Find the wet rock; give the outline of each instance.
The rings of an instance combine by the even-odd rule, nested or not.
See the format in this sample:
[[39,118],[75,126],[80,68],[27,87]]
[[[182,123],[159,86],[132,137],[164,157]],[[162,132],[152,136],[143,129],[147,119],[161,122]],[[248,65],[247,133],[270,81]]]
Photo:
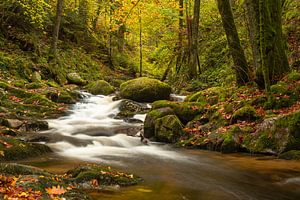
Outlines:
[[48,172],[44,170],[40,169],[39,168],[26,165],[19,164],[15,163],[0,163],[0,173],[15,175],[41,175],[48,176],[52,175]]
[[139,78],[128,81],[120,85],[120,95],[122,98],[129,99],[139,102],[152,102],[157,100],[168,99],[170,98],[171,88],[169,85],[158,80],[144,77],[140,78]]
[[67,78],[69,84],[74,84],[82,86],[86,85],[87,82],[83,79],[82,79],[80,75],[76,73],[69,73],[66,78]]
[[160,108],[152,110],[147,114],[145,119],[144,126],[144,136],[147,138],[151,138],[155,136],[155,120],[159,118],[163,117],[167,115],[174,114],[174,111],[169,107],[163,107],[165,108]]
[[137,113],[147,110],[149,110],[145,104],[142,104],[131,100],[125,99],[124,98],[121,103],[119,108],[121,112],[126,112],[124,111],[129,112]]
[[[123,173],[113,170],[109,167],[105,168],[98,165],[89,165],[85,166],[81,166],[74,169],[70,170],[66,173],[69,178],[69,181],[76,184],[80,187],[84,187],[81,189],[86,189],[92,186],[92,182],[93,184],[92,180],[96,180],[99,184],[106,186],[115,186],[113,185],[126,186],[135,185],[140,182],[142,181],[142,179],[132,174],[129,174]],[[92,187],[93,188],[96,186]]]
[[9,128],[13,128],[16,129],[20,128],[23,124],[24,122],[17,119],[2,119],[2,123],[1,124]]
[[144,128],[141,126],[137,126],[133,127],[128,127],[124,128],[126,127],[116,130],[115,133],[118,134],[125,134],[129,136],[135,136]]
[[40,121],[36,120],[37,121],[30,121],[25,124],[26,130],[27,131],[40,131],[47,130],[49,129],[49,125],[48,122],[44,121]]
[[143,123],[143,121],[139,119],[131,118],[127,118],[123,120],[126,121],[124,122],[135,124],[139,124]]
[[168,115],[166,116],[165,116],[156,120],[155,123],[155,140],[161,142],[174,143],[178,142],[179,138],[183,135],[183,130],[182,132],[183,126],[179,119],[174,115]]
[[0,161],[5,161],[18,160],[31,157],[38,156],[48,153],[52,152],[52,151],[48,146],[41,144],[34,144],[19,140],[20,139],[16,139],[5,137],[0,137],[0,139],[3,143],[0,146],[0,153],[1,151]]

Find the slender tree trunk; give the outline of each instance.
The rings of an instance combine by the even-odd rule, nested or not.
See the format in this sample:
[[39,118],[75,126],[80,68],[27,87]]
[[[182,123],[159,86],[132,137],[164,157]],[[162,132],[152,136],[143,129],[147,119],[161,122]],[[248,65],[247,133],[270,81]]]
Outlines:
[[119,27],[118,32],[118,50],[121,54],[124,50],[125,40],[125,36],[126,26],[123,24]]
[[140,71],[139,69],[140,73],[140,77],[142,77],[142,63],[143,59],[142,46],[142,20],[141,13],[141,9],[139,9],[139,29],[140,33],[139,31],[140,45],[139,44],[140,48]]
[[178,39],[177,53],[176,66],[176,72],[179,72],[181,67],[182,60],[183,54],[183,29],[184,29],[183,25],[184,21],[183,19],[184,15],[183,10],[184,4],[183,0],[179,0],[179,22]]
[[263,75],[264,73],[265,88],[268,93],[270,85],[271,84],[275,83],[283,77],[285,73],[289,71],[290,69],[284,47],[284,43],[282,37],[282,0],[259,0],[260,26],[260,48],[262,63]]
[[195,0],[194,7],[194,11],[193,18],[191,26],[191,45],[189,61],[189,76],[191,79],[197,76],[198,57],[198,39],[199,27],[200,9],[200,0]]
[[50,58],[51,58],[58,56],[56,55],[57,47],[59,32],[61,21],[63,9],[63,0],[58,0],[57,2],[56,15],[54,27],[53,32],[51,45],[50,52]]
[[245,85],[248,81],[249,83],[249,76],[248,68],[244,52],[241,46],[237,30],[235,24],[229,0],[217,0],[218,8],[221,15],[223,25],[226,35],[230,51],[231,54],[233,59],[235,72],[236,72],[236,76],[237,84],[240,85]]

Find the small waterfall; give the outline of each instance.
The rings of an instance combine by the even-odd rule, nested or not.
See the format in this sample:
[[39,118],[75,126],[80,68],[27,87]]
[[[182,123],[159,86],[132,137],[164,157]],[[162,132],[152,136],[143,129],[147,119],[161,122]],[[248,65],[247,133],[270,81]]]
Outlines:
[[[50,142],[46,143],[59,154],[63,156],[75,158],[83,160],[97,162],[97,161],[111,163],[130,158],[136,158],[142,155],[153,156],[164,159],[182,160],[186,158],[173,150],[171,151],[167,145],[150,143],[149,145],[142,144],[139,137],[133,137],[126,135],[126,133],[121,131],[131,128],[142,128],[142,124],[131,124],[119,119],[114,119],[114,117],[119,111],[119,107],[122,100],[117,101],[113,101],[112,97],[99,95],[95,96],[87,93],[83,93],[84,98],[83,101],[76,103],[70,110],[70,115],[49,121],[50,130],[45,131],[42,133],[50,135],[54,138]],[[146,114],[139,114],[134,116],[134,118],[144,121]]]

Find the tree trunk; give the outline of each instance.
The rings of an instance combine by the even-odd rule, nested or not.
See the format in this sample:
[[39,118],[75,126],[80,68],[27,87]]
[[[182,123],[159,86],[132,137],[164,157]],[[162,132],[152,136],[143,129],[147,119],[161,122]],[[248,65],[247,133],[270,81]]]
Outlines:
[[57,2],[57,6],[55,22],[53,31],[52,40],[50,51],[50,58],[56,57],[57,46],[58,40],[59,32],[61,21],[63,9],[63,0],[58,0]]
[[197,76],[198,57],[198,40],[199,26],[200,8],[200,0],[195,0],[194,7],[194,11],[193,18],[191,26],[191,45],[189,61],[189,76],[191,79]]
[[233,59],[235,72],[236,72],[236,76],[237,84],[240,85],[245,85],[248,81],[249,83],[248,68],[244,52],[241,46],[237,30],[235,24],[229,0],[217,0],[218,8],[221,15],[223,25],[226,35],[229,47],[230,52]]
[[183,54],[183,29],[184,29],[183,25],[184,21],[183,19],[184,15],[183,10],[184,4],[183,0],[179,0],[179,22],[178,39],[177,53],[176,66],[176,72],[179,72],[181,67]]
[[140,49],[140,71],[139,69],[140,73],[140,77],[142,77],[142,63],[143,59],[142,46],[142,20],[141,13],[141,9],[139,9],[139,31],[140,45],[139,43]]
[[284,74],[290,70],[290,69],[284,47],[284,43],[282,37],[282,1],[280,0],[259,0],[260,26],[260,48],[262,63],[262,67],[264,76],[265,86],[266,90],[269,91],[270,84],[275,83],[282,78]]
[[252,64],[253,70],[255,73],[255,80],[258,85],[263,87],[264,86],[262,69],[261,65],[260,48],[260,31],[259,4],[259,0],[245,0],[245,5],[248,24],[250,41],[251,46],[252,50]]

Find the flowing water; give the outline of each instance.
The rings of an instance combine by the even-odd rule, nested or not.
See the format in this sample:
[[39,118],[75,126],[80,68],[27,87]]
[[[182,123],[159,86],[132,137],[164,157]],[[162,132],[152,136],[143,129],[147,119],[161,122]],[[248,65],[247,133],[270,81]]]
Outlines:
[[[112,97],[102,96],[95,96],[84,93],[85,99],[73,106],[68,116],[53,120],[49,120],[50,130],[42,133],[52,137],[47,143],[55,152],[55,155],[35,161],[31,160],[27,162],[57,173],[62,173],[68,169],[82,163],[91,162],[112,166],[118,169],[136,174],[142,177],[145,181],[139,185],[122,189],[118,192],[92,193],[93,198],[106,200],[110,199],[123,200],[137,199],[148,200],[152,199],[163,200],[233,200],[237,199],[246,200],[300,200],[300,162],[264,159],[239,154],[233,155],[224,155],[214,152],[195,150],[176,149],[164,144],[156,143],[150,143],[150,145],[143,145],[138,137],[127,136],[123,131],[131,128],[139,129],[142,124],[131,124],[113,118],[118,112],[121,101],[112,101]],[[137,119],[144,120],[145,115],[135,115]]]

